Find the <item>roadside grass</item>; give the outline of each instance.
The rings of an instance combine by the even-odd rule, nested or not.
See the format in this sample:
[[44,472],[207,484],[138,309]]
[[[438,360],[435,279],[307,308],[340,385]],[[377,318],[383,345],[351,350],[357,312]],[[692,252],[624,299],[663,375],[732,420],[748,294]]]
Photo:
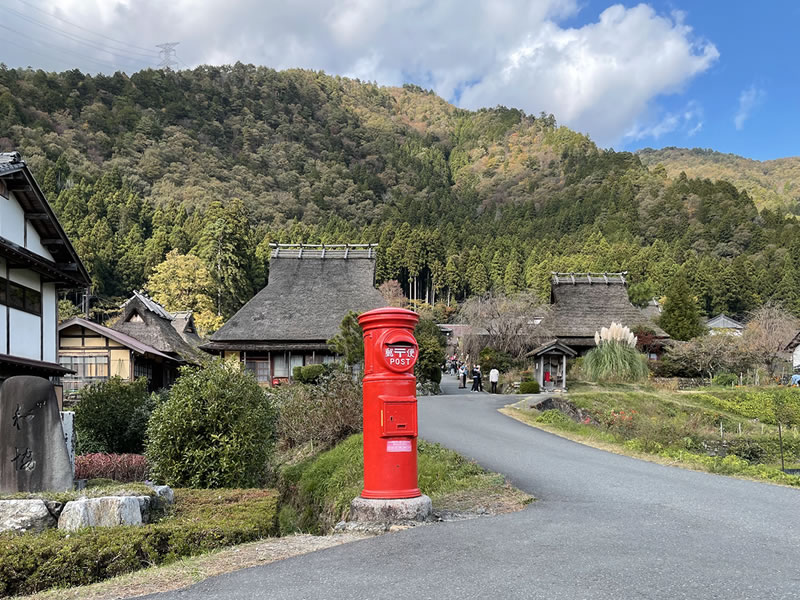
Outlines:
[[[328,531],[348,514],[351,500],[360,494],[363,486],[363,439],[361,433],[350,437],[332,449],[317,456],[284,468],[279,475],[282,504],[278,519],[281,533],[286,534],[298,531],[320,534]],[[502,499],[520,508],[531,501],[531,497],[508,486],[502,475],[488,472],[475,463],[440,445],[418,440],[418,478],[421,491],[431,497],[436,509],[457,511],[498,503]]]
[[274,490],[196,490],[176,489],[174,510],[159,522],[137,527],[89,528],[73,532],[54,529],[38,534],[0,533],[0,597],[16,594],[28,594],[51,588],[85,585],[155,565],[171,563],[181,558],[274,535],[276,530],[277,494]]
[[[800,487],[800,477],[786,474],[778,468],[779,447],[776,427],[745,416],[762,409],[754,399],[766,402],[767,396],[756,396],[752,390],[708,389],[696,392],[667,391],[644,385],[618,385],[598,386],[584,384],[572,387],[567,399],[583,421],[577,422],[558,410],[539,411],[522,401],[500,411],[524,422],[572,440],[613,452],[647,460],[709,472]],[[784,430],[784,449],[787,468],[800,457],[800,436],[794,428]],[[721,410],[720,397],[724,399],[725,410]],[[723,456],[709,455],[714,453],[727,454]]]

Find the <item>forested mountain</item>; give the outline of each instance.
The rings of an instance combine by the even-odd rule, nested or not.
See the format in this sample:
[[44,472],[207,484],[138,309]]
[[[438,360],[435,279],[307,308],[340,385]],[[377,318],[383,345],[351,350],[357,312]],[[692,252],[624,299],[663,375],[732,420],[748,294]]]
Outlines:
[[764,208],[800,215],[800,157],[791,157],[765,161],[758,161],[731,154],[725,154],[708,149],[667,147],[659,150],[647,148],[636,153],[645,165],[651,168],[659,164],[663,165],[670,177],[676,177],[682,172],[693,178],[723,179],[732,183],[740,189],[747,191],[759,209]]
[[210,295],[227,317],[265,283],[270,242],[379,242],[378,280],[399,279],[410,298],[451,300],[491,289],[510,291],[530,287],[547,297],[550,271],[629,271],[635,297],[661,295],[682,265],[704,312],[739,315],[768,300],[777,300],[800,314],[800,221],[768,209],[759,212],[748,193],[726,182],[669,175],[664,168],[647,168],[636,154],[600,150],[587,138],[557,124],[553,115],[530,116],[512,108],[464,111],[415,86],[392,88],[303,70],[280,71],[238,64],[176,72],[155,70],[109,76],[0,68],[0,150],[18,149],[27,160],[91,272],[97,297],[122,296],[141,286],[171,250],[199,256],[212,278]]

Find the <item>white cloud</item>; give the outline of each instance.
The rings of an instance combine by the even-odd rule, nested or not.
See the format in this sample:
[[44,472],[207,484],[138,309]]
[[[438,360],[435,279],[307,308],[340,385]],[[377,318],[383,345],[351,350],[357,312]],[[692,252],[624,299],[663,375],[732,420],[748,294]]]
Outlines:
[[683,133],[687,137],[692,137],[701,130],[704,124],[704,112],[702,106],[692,99],[681,111],[667,113],[662,116],[637,122],[624,135],[624,139],[638,140],[649,138],[657,139],[664,135],[678,131]]
[[757,88],[754,84],[740,93],[739,100],[739,107],[734,119],[734,125],[737,130],[742,130],[745,122],[751,115],[754,109],[761,105],[766,98],[766,93],[764,89]]
[[[251,62],[277,68],[302,67],[355,76],[393,86],[411,80],[469,108],[501,104],[518,107],[530,113],[552,112],[560,122],[589,133],[602,144],[616,143],[632,130],[652,108],[658,95],[679,93],[692,78],[707,70],[719,56],[714,44],[696,39],[683,14],[661,15],[647,5],[608,7],[595,22],[591,15],[581,15],[591,22],[581,27],[563,27],[560,23],[579,12],[578,0],[326,0],[237,0],[174,0],[170,3],[150,0],[25,0],[87,29],[145,49],[165,41],[181,41],[177,54],[185,64]],[[73,40],[49,37],[56,43],[129,71],[158,63],[137,55],[93,50]],[[14,9],[85,38],[99,39],[84,30],[78,30],[12,0]],[[15,24],[33,39],[46,33],[27,21]],[[75,60],[79,67],[96,71],[99,66]],[[24,60],[3,59],[12,65],[34,60],[26,56]],[[63,69],[65,65],[54,62],[49,68]]]

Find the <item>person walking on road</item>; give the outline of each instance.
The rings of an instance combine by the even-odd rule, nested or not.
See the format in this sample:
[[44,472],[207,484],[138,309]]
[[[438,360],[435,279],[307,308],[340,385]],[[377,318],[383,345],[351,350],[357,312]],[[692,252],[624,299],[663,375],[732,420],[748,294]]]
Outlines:
[[460,389],[466,389],[467,368],[466,364],[462,363],[459,368]]
[[473,383],[471,389],[472,392],[477,392],[479,387],[479,382],[480,374],[478,366],[474,365],[471,372]]
[[489,380],[491,384],[491,393],[497,393],[497,384],[499,380],[499,374],[500,376],[499,370],[495,367],[490,370],[489,376]]

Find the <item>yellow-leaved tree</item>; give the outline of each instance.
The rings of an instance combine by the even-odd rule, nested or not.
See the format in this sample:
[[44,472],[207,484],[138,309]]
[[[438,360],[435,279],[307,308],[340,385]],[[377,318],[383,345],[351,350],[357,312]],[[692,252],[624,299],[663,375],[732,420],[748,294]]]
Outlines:
[[165,260],[156,266],[146,285],[146,289],[154,300],[170,311],[191,310],[200,335],[205,335],[217,330],[223,323],[223,318],[215,313],[214,306],[210,293],[213,287],[213,281],[201,258],[188,254],[182,254],[173,249],[167,255]]

